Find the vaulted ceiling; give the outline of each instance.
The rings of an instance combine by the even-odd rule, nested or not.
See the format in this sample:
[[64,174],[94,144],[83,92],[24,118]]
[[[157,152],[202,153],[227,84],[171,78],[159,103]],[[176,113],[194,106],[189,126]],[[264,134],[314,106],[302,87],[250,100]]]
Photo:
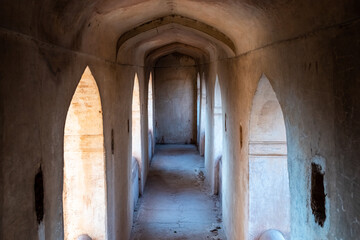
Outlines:
[[43,41],[58,45],[120,63],[142,66],[146,63],[150,64],[164,54],[176,51],[189,55],[202,62],[222,58],[232,57],[271,44],[293,38],[336,23],[340,19],[346,18],[350,19],[357,14],[351,7],[352,0],[345,0],[343,4],[334,4],[335,8],[322,6],[333,6],[329,3],[337,0],[304,1],[282,0],[261,1],[257,0],[226,0],[222,1],[206,0],[201,1],[187,0],[82,0],[75,1],[65,0],[52,0],[34,1],[31,6],[22,4],[20,0],[15,4],[9,0],[3,0],[9,7],[23,12],[23,16],[15,18],[9,22],[11,11],[4,12],[0,10],[0,21],[4,27],[16,30],[35,37]]

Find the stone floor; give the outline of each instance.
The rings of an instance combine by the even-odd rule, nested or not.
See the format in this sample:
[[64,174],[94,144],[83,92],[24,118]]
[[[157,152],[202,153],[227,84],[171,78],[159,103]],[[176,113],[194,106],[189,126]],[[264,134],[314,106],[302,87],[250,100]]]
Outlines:
[[191,145],[161,145],[156,148],[155,156],[152,161],[150,170],[147,182],[143,196],[140,198],[135,211],[135,216],[131,239],[135,240],[140,239],[144,240],[157,239],[192,239],[196,240],[205,239],[225,239],[224,233],[222,227],[221,210],[219,201],[217,196],[210,196],[209,189],[205,186],[203,173],[204,167],[204,158],[199,156],[195,146]]

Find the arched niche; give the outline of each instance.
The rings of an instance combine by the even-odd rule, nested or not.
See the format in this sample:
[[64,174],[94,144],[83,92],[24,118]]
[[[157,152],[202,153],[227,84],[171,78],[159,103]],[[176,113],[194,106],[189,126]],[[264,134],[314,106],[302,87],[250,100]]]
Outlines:
[[214,89],[214,101],[213,120],[214,128],[213,143],[214,171],[214,193],[216,194],[220,194],[219,189],[221,186],[220,178],[221,170],[221,164],[223,145],[223,135],[222,112],[222,108],[221,91],[218,76],[216,76],[216,79]]
[[64,133],[64,157],[63,202],[64,236],[64,240],[72,240],[83,234],[87,234],[93,239],[106,239],[106,200],[104,142],[102,109],[99,91],[95,80],[88,66],[84,72],[73,96],[67,114]]
[[150,161],[154,152],[154,143],[153,122],[154,112],[153,114],[154,109],[153,104],[153,88],[152,73],[150,73],[148,87],[148,142],[149,146],[148,147],[149,155],[149,159]]
[[283,233],[286,237],[290,237],[290,200],[289,183],[287,163],[287,144],[285,124],[282,110],[275,93],[269,81],[266,76],[262,75],[253,99],[250,121],[249,156],[249,239],[252,240],[258,239],[263,232],[270,229],[276,229]]
[[207,123],[206,116],[206,88],[205,79],[205,75],[203,72],[201,80],[201,87],[200,85],[201,90],[200,109],[201,107],[200,116],[200,144],[199,151],[201,156],[203,156],[205,152],[205,137],[206,121]]

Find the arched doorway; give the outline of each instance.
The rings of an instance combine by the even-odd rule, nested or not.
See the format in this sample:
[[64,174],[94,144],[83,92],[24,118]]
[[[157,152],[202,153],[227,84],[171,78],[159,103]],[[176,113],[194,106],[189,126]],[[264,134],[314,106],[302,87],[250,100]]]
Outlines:
[[253,240],[258,239],[261,233],[269,229],[276,229],[280,231],[287,237],[290,235],[290,199],[289,184],[287,162],[287,145],[285,123],[281,107],[274,91],[268,79],[263,75],[260,80],[253,101],[250,120],[249,159],[249,239]]
[[221,91],[218,76],[216,76],[216,78],[214,90],[214,116],[213,114],[214,120],[213,118],[214,124],[213,142],[214,144],[213,148],[214,166],[214,193],[217,194],[221,194],[221,163],[222,155],[223,135],[222,112],[222,108]]
[[104,148],[103,123],[101,100],[97,85],[93,76],[88,66],[84,72],[73,96],[67,114],[64,133],[64,165],[63,196],[64,240],[70,240],[77,239],[78,235],[86,234],[95,239],[105,239],[106,233],[105,227],[106,221],[105,169]]

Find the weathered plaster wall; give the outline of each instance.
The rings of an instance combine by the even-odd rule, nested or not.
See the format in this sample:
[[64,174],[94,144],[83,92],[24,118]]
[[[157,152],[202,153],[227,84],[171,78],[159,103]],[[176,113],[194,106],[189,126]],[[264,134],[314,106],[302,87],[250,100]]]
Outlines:
[[155,137],[157,143],[196,143],[197,135],[196,125],[197,113],[197,105],[196,100],[197,94],[195,61],[190,57],[179,54],[171,54],[160,59],[157,63],[155,67],[154,91],[155,95]]
[[[124,66],[117,66],[113,63],[105,61],[95,57],[41,42],[23,35],[2,29],[0,33],[1,49],[1,99],[4,103],[1,114],[3,136],[1,144],[2,148],[1,163],[2,200],[1,204],[1,239],[38,239],[36,216],[34,206],[34,177],[41,164],[44,173],[45,211],[44,222],[46,239],[63,239],[62,201],[63,161],[63,139],[66,114],[73,94],[83,72],[86,66],[89,65],[99,88],[103,110],[104,128],[104,142],[107,172],[108,238],[113,239],[129,235],[132,212],[129,212],[130,200],[129,196],[131,175],[131,165],[130,134],[128,130],[128,121],[131,115],[131,91],[135,68]],[[114,154],[111,153],[111,132],[114,128]]]
[[333,76],[335,116],[335,162],[330,166],[336,170],[334,174],[336,181],[336,192],[332,194],[337,204],[331,209],[336,212],[332,216],[333,227],[329,238],[346,239],[357,238],[360,234],[360,224],[359,220],[360,210],[360,179],[359,175],[360,171],[360,166],[359,162],[360,150],[359,146],[360,140],[360,72],[359,68],[360,60],[360,25],[358,21],[345,26],[342,32],[331,39],[331,45],[333,48]]
[[[290,182],[291,208],[291,239],[301,239],[305,237],[309,239],[351,239],[358,233],[359,229],[355,215],[359,213],[355,190],[357,185],[357,168],[353,159],[357,150],[353,149],[342,152],[346,146],[353,145],[357,138],[357,134],[349,135],[349,129],[357,129],[355,109],[358,101],[356,80],[351,80],[354,84],[350,89],[346,83],[346,79],[354,79],[359,74],[353,64],[357,61],[355,56],[349,57],[350,70],[348,64],[334,65],[340,56],[348,56],[349,52],[345,50],[344,44],[354,43],[354,38],[349,36],[342,36],[345,29],[341,25],[325,30],[319,30],[316,35],[310,34],[303,37],[271,45],[240,56],[236,59],[225,61],[219,65],[219,79],[228,79],[222,82],[222,93],[226,93],[223,106],[224,112],[228,113],[228,131],[225,135],[223,157],[223,188],[232,190],[224,190],[223,201],[223,213],[225,226],[230,239],[246,239],[247,220],[248,196],[248,143],[251,102],[256,89],[257,83],[263,73],[268,77],[278,98],[284,114],[288,145],[288,163]],[[327,218],[324,227],[320,227],[315,221],[310,206],[310,183],[311,165],[313,161],[320,163],[325,171],[326,211]],[[349,34],[359,28],[359,23],[355,22],[346,26],[346,30]],[[350,125],[343,125],[344,132],[335,129],[336,124],[344,123],[339,119],[345,119]],[[243,130],[243,146],[240,148],[240,123]],[[341,143],[336,140],[335,136],[341,137],[343,148],[334,148]],[[334,51],[334,41],[343,43]],[[346,99],[344,94],[351,92],[351,97]],[[338,116],[335,106],[341,109]],[[353,213],[348,215],[346,208]],[[352,73],[347,76],[348,70]],[[351,117],[347,113],[353,113]]]

